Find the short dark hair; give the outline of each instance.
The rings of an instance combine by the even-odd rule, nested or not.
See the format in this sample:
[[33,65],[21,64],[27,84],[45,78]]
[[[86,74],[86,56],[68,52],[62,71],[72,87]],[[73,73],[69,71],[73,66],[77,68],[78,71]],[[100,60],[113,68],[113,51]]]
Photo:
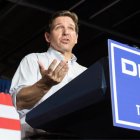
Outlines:
[[50,32],[52,28],[52,24],[54,20],[58,17],[63,16],[67,16],[71,18],[74,22],[75,26],[75,30],[77,34],[79,32],[78,21],[78,17],[76,13],[68,11],[69,10],[64,10],[62,11],[58,11],[53,14],[52,15],[49,21],[49,24],[47,28],[47,31]]

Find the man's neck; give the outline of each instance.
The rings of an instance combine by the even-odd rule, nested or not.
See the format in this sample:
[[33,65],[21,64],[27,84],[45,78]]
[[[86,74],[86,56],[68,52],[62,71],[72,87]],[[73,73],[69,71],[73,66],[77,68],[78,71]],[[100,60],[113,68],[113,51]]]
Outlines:
[[71,60],[72,56],[72,53],[64,53],[63,56],[64,56],[64,60],[67,61]]

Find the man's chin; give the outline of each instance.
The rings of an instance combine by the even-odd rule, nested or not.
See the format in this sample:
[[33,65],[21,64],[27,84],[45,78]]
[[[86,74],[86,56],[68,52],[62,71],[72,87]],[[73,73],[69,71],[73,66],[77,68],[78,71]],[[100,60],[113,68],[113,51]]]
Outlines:
[[61,49],[63,50],[61,51],[66,52],[71,52],[72,51],[69,47],[65,47]]

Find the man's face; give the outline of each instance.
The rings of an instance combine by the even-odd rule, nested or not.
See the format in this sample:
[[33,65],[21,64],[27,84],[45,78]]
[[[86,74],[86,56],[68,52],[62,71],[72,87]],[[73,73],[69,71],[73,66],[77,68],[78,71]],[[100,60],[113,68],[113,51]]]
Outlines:
[[70,17],[64,16],[60,17],[58,17],[53,21],[52,28],[50,32],[50,34],[48,38],[48,42],[50,43],[51,47],[52,47],[62,53],[69,52],[67,53],[71,53],[73,48],[77,42],[78,36],[75,30],[75,25],[73,21]]

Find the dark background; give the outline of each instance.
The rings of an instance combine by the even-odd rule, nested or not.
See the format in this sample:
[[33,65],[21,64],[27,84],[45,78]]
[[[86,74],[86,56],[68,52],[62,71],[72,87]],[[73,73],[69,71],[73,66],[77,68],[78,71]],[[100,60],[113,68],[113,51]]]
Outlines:
[[[48,23],[48,19],[53,12],[60,10],[70,10],[77,13],[79,17],[79,25],[80,29],[79,36],[79,42],[74,49],[74,53],[78,58],[79,63],[88,67],[95,62],[101,58],[108,55],[107,40],[109,38],[128,45],[139,48],[140,46],[140,9],[139,0],[0,0],[0,78],[9,79],[11,80],[22,58],[26,55],[33,52],[41,52],[46,51],[48,47],[45,41],[44,36],[44,31],[45,27]],[[98,131],[99,126],[96,129],[95,134],[100,136],[100,132],[104,133],[103,136],[107,135],[105,132],[109,129],[105,127],[110,125],[109,133],[112,135],[116,134],[125,138],[139,138],[139,133],[129,130],[116,128],[112,129],[112,115],[110,101],[109,97],[109,103],[102,103],[100,108],[97,103],[97,111],[94,107],[95,114],[90,114],[92,108],[89,108],[88,112],[82,112],[84,115],[88,114],[87,118],[90,117],[94,117],[94,122],[99,119],[105,122],[104,128],[106,131]],[[102,107],[104,108],[103,112],[98,113],[99,108],[102,111]],[[101,118],[104,114],[105,118]],[[105,120],[108,119],[109,121]],[[110,122],[110,124],[107,123]]]
[[125,44],[128,44],[135,47],[140,47],[139,31],[140,33],[140,11],[139,0],[0,0],[0,76],[3,78],[11,79],[21,60],[26,54],[33,52],[39,52],[46,51],[48,46],[47,45],[44,38],[44,29],[48,22],[48,19],[52,13],[58,10],[69,10],[73,11],[77,13],[79,17],[79,24],[80,28],[79,37],[79,42],[74,49],[74,53],[78,58],[79,63],[88,67],[100,58],[108,55],[107,43],[107,39],[110,38]]

